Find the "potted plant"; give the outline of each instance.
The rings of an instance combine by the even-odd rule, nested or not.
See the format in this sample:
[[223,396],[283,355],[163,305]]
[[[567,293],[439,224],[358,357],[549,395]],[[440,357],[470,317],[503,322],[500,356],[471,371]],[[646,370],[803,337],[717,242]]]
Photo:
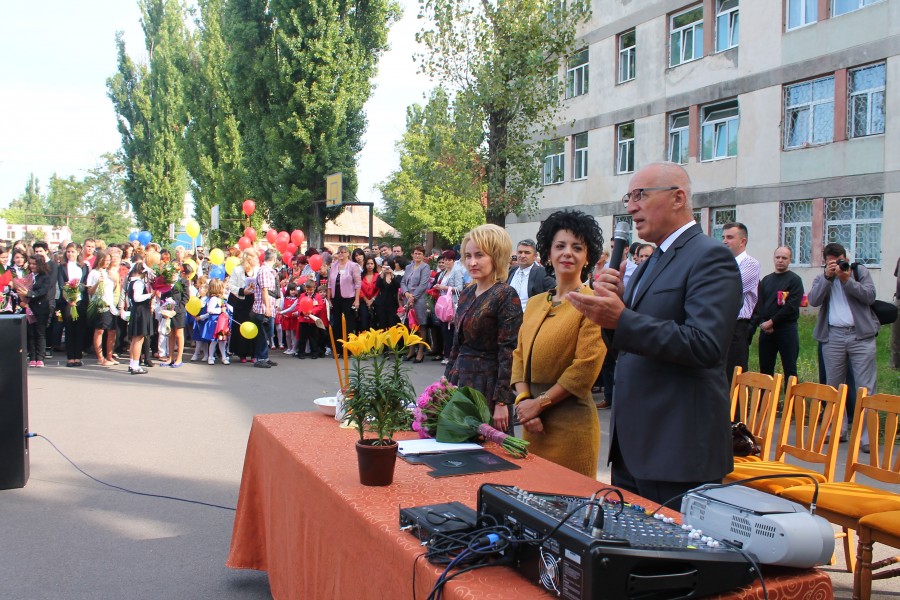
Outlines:
[[411,332],[402,323],[386,330],[369,330],[358,335],[350,334],[343,347],[352,355],[352,367],[349,374],[343,407],[346,412],[348,422],[358,430],[360,438],[356,445],[360,478],[362,485],[383,486],[392,483],[398,443],[393,440],[393,433],[408,427],[410,420],[410,407],[416,396],[402,359],[409,347],[425,343],[421,337]]

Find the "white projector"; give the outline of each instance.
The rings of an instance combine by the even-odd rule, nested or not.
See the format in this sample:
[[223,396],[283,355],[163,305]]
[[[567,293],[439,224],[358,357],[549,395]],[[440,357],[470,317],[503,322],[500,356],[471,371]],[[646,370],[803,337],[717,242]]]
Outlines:
[[811,515],[806,508],[794,502],[743,486],[715,487],[703,486],[690,491],[683,497],[681,508],[685,526],[702,531],[702,535],[728,542],[755,556],[759,563],[805,568],[828,563],[834,551],[834,532],[829,522],[820,517]]

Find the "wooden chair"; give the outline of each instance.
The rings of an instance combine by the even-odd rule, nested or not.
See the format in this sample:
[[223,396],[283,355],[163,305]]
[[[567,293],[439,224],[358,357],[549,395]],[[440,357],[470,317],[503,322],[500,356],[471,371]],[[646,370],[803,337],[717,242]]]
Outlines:
[[888,511],[865,516],[859,520],[859,542],[856,568],[854,572],[854,579],[853,600],[868,600],[871,596],[872,581],[876,579],[884,579],[900,576],[900,568],[886,571],[880,570],[890,565],[900,563],[900,556],[893,556],[872,564],[873,545],[875,542],[896,548],[900,548],[900,511]]
[[[796,477],[765,479],[748,483],[747,486],[777,495],[782,489],[810,484],[810,476],[822,483],[834,481],[834,474],[839,445],[838,437],[846,401],[847,387],[843,384],[837,389],[826,385],[813,383],[797,383],[793,376],[789,379],[782,412],[781,427],[775,449],[775,461],[737,462],[733,471],[724,478],[727,483],[762,475],[796,475]],[[787,462],[788,456],[811,466],[796,465]]]
[[[856,558],[854,534],[862,517],[876,513],[900,510],[900,494],[858,483],[854,479],[859,474],[887,484],[900,485],[900,444],[896,443],[900,418],[900,396],[881,394],[869,396],[865,388],[860,388],[855,411],[844,481],[825,483],[819,486],[816,513],[831,522],[843,528],[844,549],[849,571],[853,571]],[[803,485],[782,490],[780,496],[809,506],[814,490],[813,485]],[[864,419],[869,432],[871,453],[867,462],[859,462],[859,449]],[[881,427],[879,412],[885,414],[885,425]],[[883,444],[878,440],[883,433]]]
[[775,424],[783,378],[780,373],[773,376],[755,372],[742,373],[742,367],[735,367],[731,390],[731,421],[739,421],[746,425],[760,448],[760,456],[734,457],[735,462],[769,461],[775,430]]

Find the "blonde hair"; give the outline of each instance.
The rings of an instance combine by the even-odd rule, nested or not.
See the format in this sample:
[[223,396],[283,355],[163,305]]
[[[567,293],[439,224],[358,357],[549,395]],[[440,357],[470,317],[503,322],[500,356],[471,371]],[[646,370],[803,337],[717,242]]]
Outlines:
[[208,295],[211,297],[216,297],[223,298],[225,289],[224,281],[217,279],[213,279],[208,282]]
[[486,224],[474,228],[463,237],[461,251],[464,257],[466,248],[469,242],[473,243],[483,252],[492,258],[495,281],[506,281],[509,269],[509,258],[512,253],[512,241],[505,229],[493,224]]
[[253,261],[258,259],[258,255],[256,251],[252,249],[247,249],[242,253],[241,258],[241,265],[245,273],[249,275],[255,265]]
[[152,249],[148,249],[145,253],[145,262],[150,268],[154,268],[160,263],[161,259],[160,253]]

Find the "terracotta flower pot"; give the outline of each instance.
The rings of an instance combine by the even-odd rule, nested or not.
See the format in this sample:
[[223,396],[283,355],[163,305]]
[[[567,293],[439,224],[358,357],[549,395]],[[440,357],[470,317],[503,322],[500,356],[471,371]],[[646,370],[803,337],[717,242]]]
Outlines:
[[373,445],[376,440],[368,439],[356,442],[360,483],[367,486],[386,486],[392,484],[398,446],[395,441],[387,445]]

